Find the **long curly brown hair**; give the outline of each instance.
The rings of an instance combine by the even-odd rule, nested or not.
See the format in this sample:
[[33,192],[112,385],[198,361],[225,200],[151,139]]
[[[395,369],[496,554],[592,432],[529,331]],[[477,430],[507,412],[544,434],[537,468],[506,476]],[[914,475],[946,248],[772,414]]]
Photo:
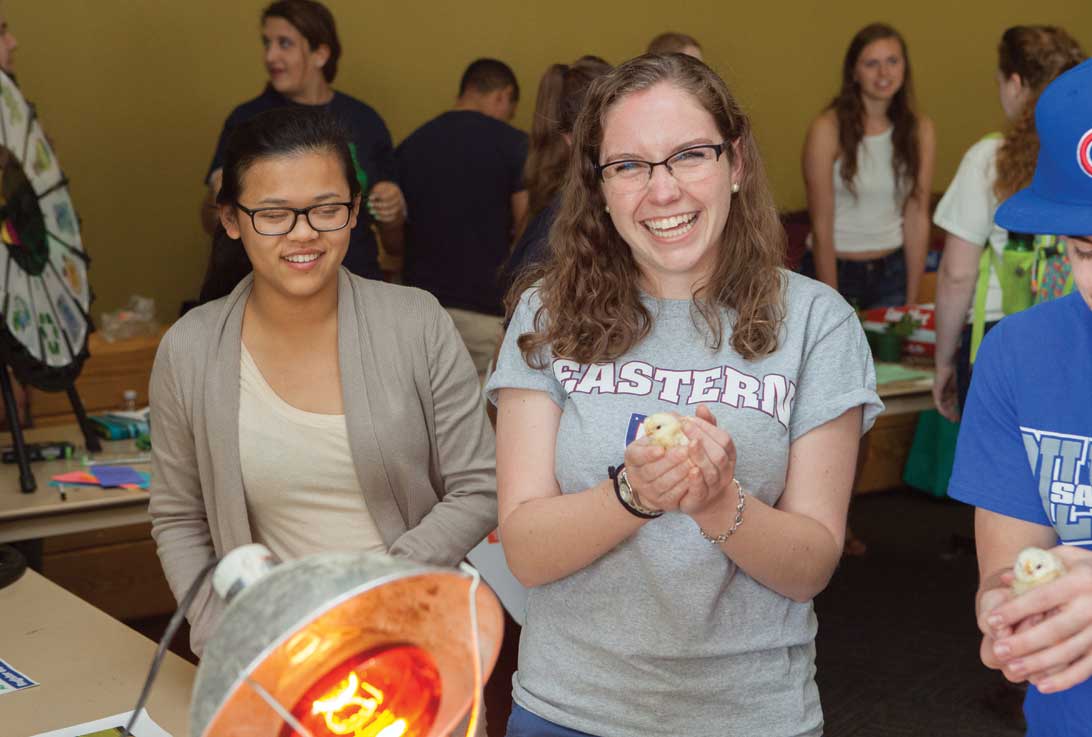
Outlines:
[[892,123],[892,165],[898,185],[897,190],[904,199],[914,192],[920,168],[919,127],[915,106],[910,59],[906,43],[897,30],[887,24],[875,23],[863,28],[855,34],[848,47],[843,61],[841,89],[827,107],[835,112],[838,122],[841,163],[841,177],[850,193],[856,193],[854,182],[858,169],[858,148],[864,136],[864,107],[858,84],[855,79],[855,70],[860,55],[867,46],[875,41],[893,38],[899,42],[904,60],[904,77],[902,86],[893,97],[887,111],[887,117]]
[[1041,93],[1053,79],[1082,62],[1087,57],[1079,43],[1064,30],[1053,26],[1016,26],[1005,30],[998,47],[1000,72],[1006,80],[1014,74],[1018,75],[1028,94],[1020,114],[1008,127],[996,158],[996,176],[994,191],[999,200],[1003,200],[1030,184],[1035,169],[1039,146],[1034,117],[1036,103]]
[[561,188],[569,158],[569,145],[563,136],[571,133],[588,88],[593,80],[610,70],[610,64],[596,56],[583,56],[571,65],[554,64],[549,67],[540,81],[530,136],[528,154],[524,169],[524,181],[529,197],[528,220],[547,207]]
[[519,336],[519,347],[528,365],[543,366],[545,351],[583,363],[612,360],[624,354],[649,334],[654,319],[641,300],[641,273],[629,247],[605,211],[605,200],[596,168],[606,112],[627,96],[666,83],[691,94],[712,116],[724,140],[736,143],[724,151],[730,167],[739,156],[743,173],[738,194],[723,193],[731,205],[711,277],[694,287],[693,308],[709,328],[711,349],[719,349],[724,339],[724,320],[731,314],[731,346],[748,361],[775,351],[784,314],[782,265],[785,239],[748,118],[722,79],[701,61],[682,55],[645,55],[626,62],[593,83],[574,129],[573,146],[559,215],[551,231],[548,261],[524,275],[508,295],[510,314],[524,289],[537,283],[541,305],[534,319],[534,330]]

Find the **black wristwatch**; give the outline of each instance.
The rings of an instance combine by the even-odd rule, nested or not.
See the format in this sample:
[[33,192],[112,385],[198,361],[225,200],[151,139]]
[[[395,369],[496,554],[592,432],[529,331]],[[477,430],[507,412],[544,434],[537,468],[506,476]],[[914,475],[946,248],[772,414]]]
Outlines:
[[612,480],[616,496],[624,508],[633,515],[643,519],[656,519],[665,513],[661,510],[653,509],[643,506],[637,494],[629,484],[624,464],[617,467],[608,466],[608,476]]

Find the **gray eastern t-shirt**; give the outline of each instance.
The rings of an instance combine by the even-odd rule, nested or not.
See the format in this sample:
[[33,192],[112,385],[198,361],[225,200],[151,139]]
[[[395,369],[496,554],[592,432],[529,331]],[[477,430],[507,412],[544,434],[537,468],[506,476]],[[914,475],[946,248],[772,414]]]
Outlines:
[[[823,719],[814,674],[816,620],[811,602],[797,603],[754,581],[717,547],[704,540],[692,518],[674,511],[652,521],[591,565],[558,581],[530,589],[514,684],[515,702],[551,722],[602,737],[641,737],[664,733],[679,737],[783,737],[821,734]],[[665,410],[690,415],[704,402],[733,437],[737,450],[736,477],[748,493],[773,506],[784,490],[791,441],[862,404],[865,432],[883,407],[875,391],[875,372],[863,331],[851,307],[829,286],[785,271],[787,315],[775,353],[750,362],[731,349],[728,326],[720,350],[711,350],[706,324],[686,300],[645,300],[655,319],[651,334],[623,357],[588,367],[552,356],[543,371],[528,367],[515,341],[530,328],[539,303],[533,290],[525,294],[514,316],[487,391],[492,402],[502,387],[544,391],[562,408],[554,468],[562,493],[583,491],[607,478],[607,465],[618,465],[641,416]]]

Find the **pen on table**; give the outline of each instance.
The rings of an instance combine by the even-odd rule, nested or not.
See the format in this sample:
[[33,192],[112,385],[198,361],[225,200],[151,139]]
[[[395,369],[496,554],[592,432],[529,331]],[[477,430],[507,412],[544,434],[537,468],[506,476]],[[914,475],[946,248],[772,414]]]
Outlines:
[[60,496],[62,502],[67,501],[67,487],[63,484],[58,484],[58,488]]
[[146,455],[118,458],[93,458],[85,455],[82,460],[82,466],[119,465],[138,463],[149,463],[151,458],[150,455]]

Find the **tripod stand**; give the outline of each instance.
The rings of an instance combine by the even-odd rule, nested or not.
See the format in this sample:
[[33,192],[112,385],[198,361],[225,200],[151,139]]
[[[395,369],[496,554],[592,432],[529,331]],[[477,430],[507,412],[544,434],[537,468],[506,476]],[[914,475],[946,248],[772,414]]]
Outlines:
[[[30,493],[36,490],[36,481],[31,470],[11,380],[6,363],[0,363],[0,393],[3,397],[6,415],[13,439],[13,446],[20,473],[20,488],[23,493]],[[71,403],[85,441],[85,446],[89,452],[97,452],[101,450],[101,444],[89,425],[85,410],[73,382],[65,389]]]

